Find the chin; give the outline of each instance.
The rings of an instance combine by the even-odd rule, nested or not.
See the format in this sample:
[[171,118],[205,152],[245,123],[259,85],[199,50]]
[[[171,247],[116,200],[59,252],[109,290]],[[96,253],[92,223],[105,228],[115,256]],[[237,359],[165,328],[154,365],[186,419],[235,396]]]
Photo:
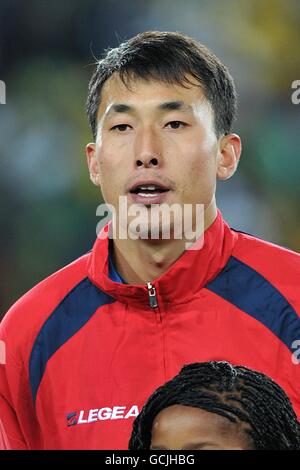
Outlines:
[[141,227],[140,238],[154,241],[168,240],[176,238],[177,239],[182,239],[183,237],[181,226],[179,231],[175,232],[174,225],[164,224],[166,225],[158,224],[152,224],[152,225]]

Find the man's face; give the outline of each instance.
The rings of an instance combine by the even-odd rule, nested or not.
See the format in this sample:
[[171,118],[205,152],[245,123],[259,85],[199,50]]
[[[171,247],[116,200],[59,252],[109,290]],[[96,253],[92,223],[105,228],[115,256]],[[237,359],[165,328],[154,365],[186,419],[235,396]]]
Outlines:
[[140,204],[150,208],[150,204],[203,204],[206,209],[214,199],[216,183],[219,143],[214,130],[213,112],[200,87],[196,84],[186,88],[182,86],[151,80],[131,79],[129,90],[117,75],[113,75],[104,85],[101,95],[101,101],[98,112],[98,127],[96,143],[87,145],[87,152],[91,177],[101,188],[104,200],[118,210],[120,195],[127,196],[128,208],[133,204]]

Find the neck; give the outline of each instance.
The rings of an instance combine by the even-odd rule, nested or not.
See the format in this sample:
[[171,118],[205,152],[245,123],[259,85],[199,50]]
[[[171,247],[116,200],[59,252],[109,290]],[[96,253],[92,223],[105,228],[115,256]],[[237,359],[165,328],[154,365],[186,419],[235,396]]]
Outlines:
[[[128,284],[145,284],[152,281],[162,275],[182,254],[186,249],[186,244],[187,240],[183,239],[159,240],[140,239],[136,240],[126,239],[113,239],[114,253],[114,263],[119,274]],[[213,222],[217,216],[217,210],[215,200],[204,210],[204,230],[206,230]]]

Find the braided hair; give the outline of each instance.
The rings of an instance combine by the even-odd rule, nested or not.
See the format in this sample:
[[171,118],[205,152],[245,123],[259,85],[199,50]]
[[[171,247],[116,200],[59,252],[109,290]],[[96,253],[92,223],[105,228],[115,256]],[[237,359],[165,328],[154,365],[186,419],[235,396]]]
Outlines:
[[212,361],[201,363],[195,363],[184,366],[178,375],[157,389],[150,397],[133,423],[133,428],[129,444],[129,450],[150,449],[152,426],[156,415],[165,408],[178,404],[202,409],[220,415],[241,426],[249,440],[249,445],[254,449],[280,450],[287,449],[300,449],[300,426],[290,401],[285,392],[270,378],[264,374],[255,371],[243,366],[234,366],[225,361]]

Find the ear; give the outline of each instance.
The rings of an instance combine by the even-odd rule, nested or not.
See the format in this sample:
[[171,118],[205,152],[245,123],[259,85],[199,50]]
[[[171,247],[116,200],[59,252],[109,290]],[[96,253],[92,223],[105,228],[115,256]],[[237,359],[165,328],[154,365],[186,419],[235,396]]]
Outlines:
[[220,180],[226,180],[230,178],[235,172],[237,168],[240,159],[241,151],[241,141],[240,137],[236,134],[229,134],[222,137],[219,144],[219,148],[217,164],[217,178]]
[[94,143],[88,143],[86,146],[86,152],[87,162],[89,170],[90,178],[94,185],[99,186],[100,186],[99,180],[100,181],[99,165],[96,156],[95,148],[96,144]]

